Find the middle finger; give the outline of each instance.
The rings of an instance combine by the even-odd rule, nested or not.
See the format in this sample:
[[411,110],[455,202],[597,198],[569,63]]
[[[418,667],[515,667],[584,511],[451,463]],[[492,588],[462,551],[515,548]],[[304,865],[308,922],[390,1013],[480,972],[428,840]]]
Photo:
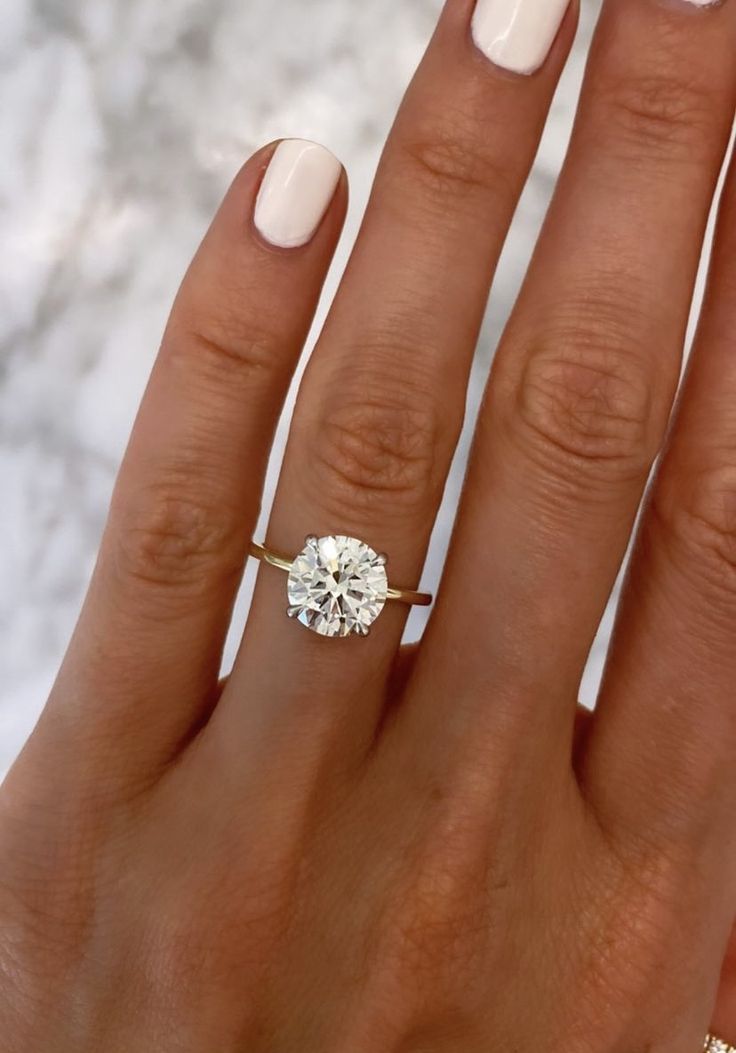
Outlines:
[[[412,733],[437,720],[437,748],[444,754],[449,720],[465,740],[512,741],[530,754],[534,742],[546,758],[572,739],[576,696],[585,661],[627,544],[641,494],[663,437],[677,381],[692,292],[708,213],[729,136],[736,92],[736,5],[702,9],[682,0],[607,0],[595,38],[568,158],[524,288],[498,354],[480,421],[469,478],[439,604],[417,664],[414,685],[418,699]],[[462,665],[436,659],[462,654]]]

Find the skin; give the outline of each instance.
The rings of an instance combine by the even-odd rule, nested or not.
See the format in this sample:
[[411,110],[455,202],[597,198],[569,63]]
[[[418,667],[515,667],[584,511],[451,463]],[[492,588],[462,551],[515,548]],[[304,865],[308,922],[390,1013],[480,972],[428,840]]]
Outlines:
[[[263,568],[233,675],[218,684],[221,651],[257,513],[273,431],[346,212],[345,179],[313,240],[301,249],[277,251],[261,240],[250,218],[271,145],[239,173],[181,287],[119,478],[89,595],[42,720],[0,792],[0,1030],[7,1053],[174,1051],[185,1053],[432,1053],[543,1049],[551,1053],[698,1053],[708,1027],[736,1042],[736,944],[728,945],[736,911],[736,409],[736,172],[727,177],[706,299],[688,372],[671,418],[698,258],[736,104],[736,5],[700,10],[679,0],[608,0],[600,20],[567,161],[523,288],[494,363],[440,595],[421,645],[399,652],[406,611],[390,604],[367,639],[322,640],[286,618],[283,575]],[[471,45],[471,0],[449,0],[387,145],[359,241],[302,384],[267,540],[275,549],[298,551],[306,533],[348,532],[389,553],[392,581],[416,583],[462,421],[466,384],[490,283],[575,28],[572,8],[544,68],[528,79],[497,70]],[[577,717],[575,700],[586,655],[630,538],[653,462],[663,454],[645,505],[596,715]]]

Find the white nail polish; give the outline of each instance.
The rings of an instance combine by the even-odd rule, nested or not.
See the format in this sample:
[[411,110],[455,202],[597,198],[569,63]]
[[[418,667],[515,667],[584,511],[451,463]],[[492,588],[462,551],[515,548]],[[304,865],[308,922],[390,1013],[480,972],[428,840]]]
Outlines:
[[569,4],[569,0],[477,0],[472,23],[473,38],[479,49],[496,65],[517,73],[528,75],[536,71],[544,62],[556,37]]
[[341,175],[341,165],[331,152],[318,144],[303,140],[284,140],[277,147],[266,170],[256,203],[254,218],[256,228],[267,242],[282,248],[294,248],[307,244],[316,232],[332,200]]

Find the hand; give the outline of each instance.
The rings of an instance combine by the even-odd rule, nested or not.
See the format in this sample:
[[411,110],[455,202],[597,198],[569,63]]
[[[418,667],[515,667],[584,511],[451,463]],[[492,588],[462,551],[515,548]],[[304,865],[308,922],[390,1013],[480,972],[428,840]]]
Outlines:
[[[122,469],[95,572],[76,632],[43,717],[0,795],[0,1030],[4,1052],[419,1053],[543,1050],[548,1053],[699,1053],[707,1027],[736,1039],[736,966],[720,975],[736,907],[736,532],[736,173],[728,177],[705,308],[678,411],[643,517],[596,716],[576,724],[576,696],[587,653],[629,541],[639,502],[668,427],[704,230],[736,104],[736,5],[707,8],[681,0],[608,0],[597,33],[569,155],[523,289],[495,361],[438,602],[419,648],[399,650],[407,607],[388,602],[367,638],[327,639],[286,618],[285,575],[263,566],[240,652],[228,682],[217,684],[223,642],[255,524],[272,435],[344,217],[347,189],[340,167],[322,148],[294,142],[262,149],[238,175],[181,288]],[[349,534],[388,554],[391,585],[416,586],[463,417],[466,384],[490,283],[575,26],[561,0],[504,2],[481,0],[471,38],[471,0],[450,0],[387,145],[360,237],[300,391],[267,543],[294,556],[307,535]]]

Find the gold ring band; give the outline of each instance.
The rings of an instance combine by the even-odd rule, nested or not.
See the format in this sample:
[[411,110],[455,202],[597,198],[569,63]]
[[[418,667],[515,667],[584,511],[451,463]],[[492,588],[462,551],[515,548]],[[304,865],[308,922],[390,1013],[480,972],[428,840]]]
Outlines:
[[[289,573],[294,563],[294,558],[278,552],[254,541],[250,544],[250,554],[253,558]],[[403,588],[389,587],[385,599],[410,605],[425,606],[430,606],[434,600],[431,594]]]
[[736,1053],[736,1048],[713,1035],[708,1035],[705,1041],[703,1053]]

